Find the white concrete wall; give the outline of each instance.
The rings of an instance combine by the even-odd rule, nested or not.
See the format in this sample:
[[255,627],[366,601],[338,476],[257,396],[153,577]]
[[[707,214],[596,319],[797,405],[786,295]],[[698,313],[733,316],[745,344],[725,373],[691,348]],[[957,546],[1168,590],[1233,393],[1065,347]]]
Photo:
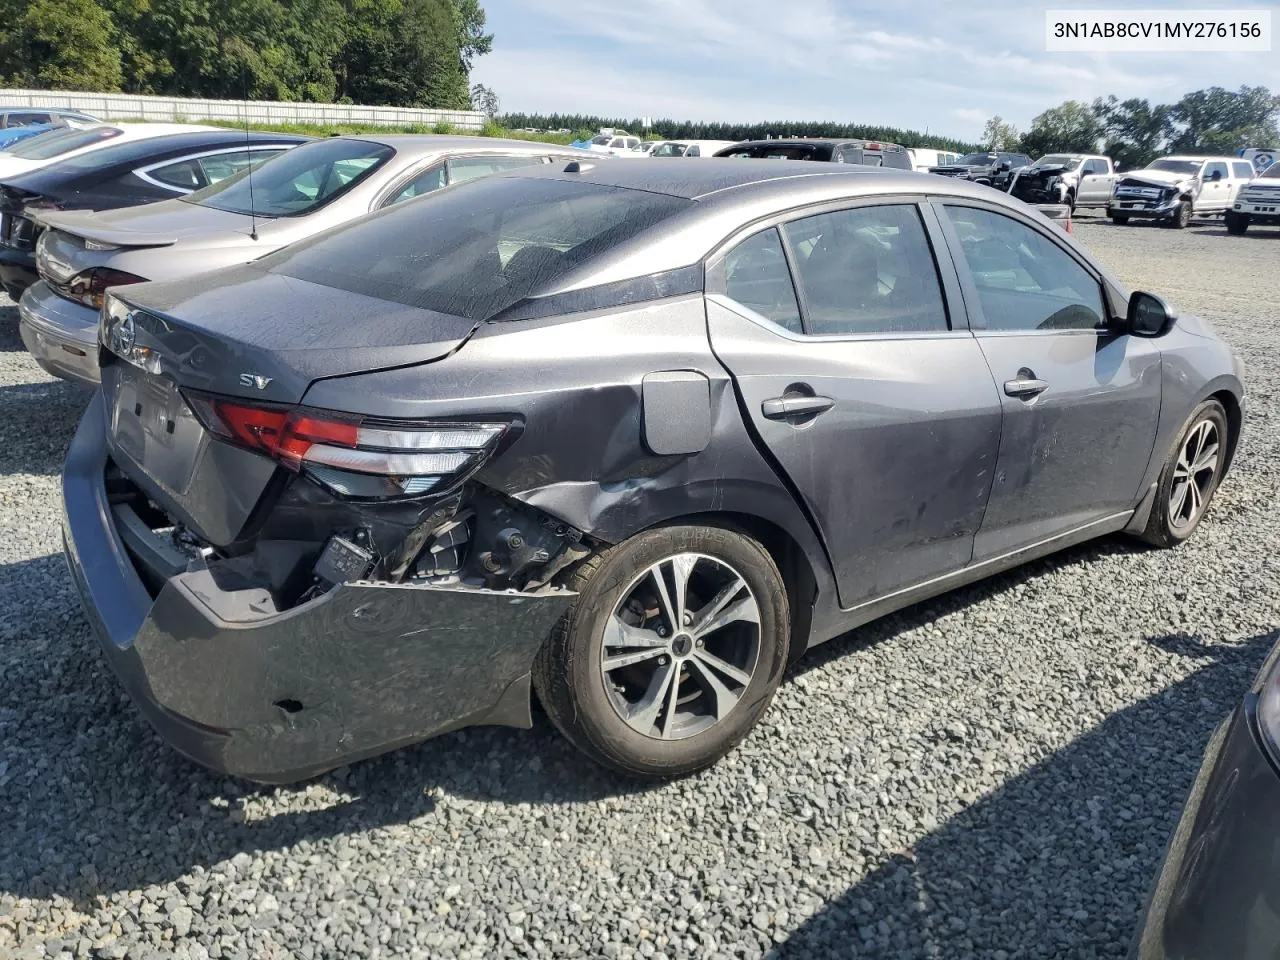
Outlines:
[[478,112],[295,102],[208,100],[107,93],[11,89],[0,89],[0,107],[61,107],[80,110],[103,119],[196,122],[211,119],[257,124],[290,122],[324,124],[345,123],[393,125],[449,123],[459,130],[479,130],[486,117]]

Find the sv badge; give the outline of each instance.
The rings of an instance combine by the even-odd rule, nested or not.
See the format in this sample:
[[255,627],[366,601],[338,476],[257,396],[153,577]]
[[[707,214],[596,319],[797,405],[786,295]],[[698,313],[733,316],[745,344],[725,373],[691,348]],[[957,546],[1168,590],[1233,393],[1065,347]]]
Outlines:
[[259,390],[264,390],[274,379],[272,378],[250,373],[242,373],[239,377],[239,382],[242,387],[253,387]]

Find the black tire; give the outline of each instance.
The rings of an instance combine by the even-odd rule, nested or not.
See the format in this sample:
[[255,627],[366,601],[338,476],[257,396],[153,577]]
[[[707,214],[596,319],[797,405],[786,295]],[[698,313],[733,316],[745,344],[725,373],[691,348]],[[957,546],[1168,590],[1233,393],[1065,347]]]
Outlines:
[[[1189,538],[1195,531],[1206,512],[1221,480],[1230,441],[1228,420],[1223,405],[1216,400],[1207,400],[1198,405],[1180,432],[1161,472],[1154,503],[1145,529],[1138,537],[1153,546],[1164,548],[1176,546]],[[1211,424],[1216,438],[1216,463],[1212,474],[1202,488],[1197,484],[1201,505],[1187,523],[1173,523],[1173,512],[1175,475],[1179,472],[1179,460],[1193,433],[1207,422]]]
[[[580,594],[538,655],[533,670],[534,687],[547,714],[567,739],[596,762],[638,779],[658,779],[683,776],[710,766],[727,753],[748,733],[771,702],[787,662],[790,617],[786,592],[773,559],[758,542],[734,530],[699,526],[671,526],[643,532],[581,564],[564,585]],[[602,671],[605,627],[646,570],[663,559],[684,553],[697,553],[732,568],[751,591],[759,612],[758,645],[751,677],[731,709],[708,728],[679,739],[662,739],[639,732],[620,717]],[[689,690],[691,670],[675,667],[685,686],[676,689]]]
[[1172,216],[1167,222],[1168,226],[1175,229],[1185,229],[1190,223],[1192,211],[1191,201],[1183,200],[1179,204]]
[[1066,197],[1066,204],[1069,208],[1070,214],[1074,216],[1076,208],[1076,195],[1074,191],[1069,191]]
[[1116,225],[1124,225],[1128,223],[1130,219],[1128,215],[1112,213],[1108,212],[1108,216]]
[[1250,217],[1245,214],[1240,214],[1233,211],[1227,211],[1224,218],[1227,232],[1234,235],[1242,235],[1246,233],[1250,223]]

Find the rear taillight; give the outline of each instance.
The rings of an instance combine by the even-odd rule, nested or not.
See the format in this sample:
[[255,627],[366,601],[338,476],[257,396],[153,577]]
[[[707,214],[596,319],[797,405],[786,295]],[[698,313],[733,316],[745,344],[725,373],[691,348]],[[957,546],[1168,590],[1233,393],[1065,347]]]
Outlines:
[[510,423],[403,423],[370,420],[358,416],[300,408],[258,405],[205,394],[189,393],[186,399],[205,428],[226,441],[273,458],[288,469],[304,473],[344,497],[375,498],[416,495],[449,488],[474,471],[493,451]]
[[65,282],[56,284],[57,291],[65,297],[95,309],[101,309],[107,287],[128,285],[147,281],[146,279],[126,272],[103,267],[98,267],[81,272]]

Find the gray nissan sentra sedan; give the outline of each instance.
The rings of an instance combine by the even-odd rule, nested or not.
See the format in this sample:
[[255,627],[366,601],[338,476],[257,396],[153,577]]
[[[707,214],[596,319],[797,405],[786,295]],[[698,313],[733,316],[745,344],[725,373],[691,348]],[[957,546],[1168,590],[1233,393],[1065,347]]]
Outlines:
[[528,726],[534,692],[563,733],[593,759],[641,778],[681,775],[710,765],[746,735],[767,707],[788,662],[814,645],[897,608],[1087,539],[1124,530],[1162,548],[1193,533],[1228,467],[1241,429],[1243,390],[1238,362],[1201,320],[1174,316],[1155,295],[1128,292],[1065,234],[1026,206],[984,187],[907,172],[778,161],[593,164],[587,160],[496,175],[391,208],[241,267],[182,282],[140,284],[107,294],[102,317],[102,383],[75,436],[64,472],[65,532],[71,569],[110,663],[156,728],[183,753],[215,768],[261,781],[289,781],[468,724]]
[[526,165],[571,160],[575,151],[546,144],[468,136],[388,135],[332,138],[306,144],[307,150],[271,160],[246,176],[226,180],[178,199],[111,211],[48,211],[39,218],[47,228],[37,246],[37,268],[42,278],[19,301],[21,335],[28,350],[50,374],[94,385],[98,382],[96,347],[98,317],[105,289],[144,281],[177,279],[254,259],[362,215],[449,185]]

